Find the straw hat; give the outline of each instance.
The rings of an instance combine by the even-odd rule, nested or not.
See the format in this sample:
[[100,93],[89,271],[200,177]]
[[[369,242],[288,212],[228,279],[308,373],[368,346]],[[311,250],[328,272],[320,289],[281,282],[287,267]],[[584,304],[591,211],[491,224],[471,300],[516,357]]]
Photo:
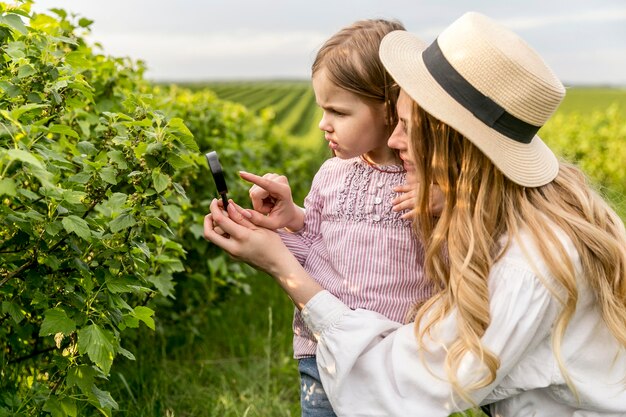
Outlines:
[[537,53],[514,33],[485,16],[474,12],[468,12],[454,22],[425,50],[418,38],[405,31],[394,31],[385,36],[380,47],[380,57],[385,67],[401,88],[427,112],[457,130],[471,141],[511,180],[523,186],[534,187],[543,185],[555,179],[559,169],[558,160],[536,133],[555,111],[565,94],[565,88]]

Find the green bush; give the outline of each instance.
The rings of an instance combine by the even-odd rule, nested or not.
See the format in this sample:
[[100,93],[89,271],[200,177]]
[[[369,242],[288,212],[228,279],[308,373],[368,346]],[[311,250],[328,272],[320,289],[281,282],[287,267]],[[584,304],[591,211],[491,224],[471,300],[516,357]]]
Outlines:
[[[193,328],[193,306],[216,303],[232,288],[245,289],[246,268],[202,240],[202,219],[215,192],[203,154],[210,149],[219,150],[235,198],[244,199],[248,186],[235,179],[235,168],[259,171],[280,169],[285,163],[291,176],[308,176],[311,165],[306,156],[298,158],[275,131],[271,120],[254,116],[241,106],[217,100],[211,93],[152,86],[143,79],[143,65],[132,60],[103,56],[85,42],[91,21],[72,17],[62,10],[53,9],[54,16],[30,13],[30,1],[11,5],[0,3],[0,276],[0,415],[81,415],[86,407],[108,416],[119,406],[107,391],[108,378],[117,355],[134,360],[134,354],[124,348],[123,340],[132,340],[141,324],[153,329],[167,321]],[[163,310],[160,320],[154,320],[157,307]]]
[[577,164],[588,175],[599,191],[611,200],[619,215],[626,220],[626,170],[624,165],[626,160],[626,123],[624,123],[623,112],[618,104],[614,104],[602,111],[596,110],[587,115],[577,112],[556,115],[542,128],[541,135],[556,153],[564,158]]
[[[196,165],[193,155],[199,150],[190,132],[180,118],[167,118],[157,107],[149,86],[142,80],[142,64],[96,55],[77,32],[87,30],[91,22],[83,18],[74,24],[62,10],[56,10],[57,18],[43,14],[30,15],[29,2],[15,6],[1,5],[0,140],[0,192],[3,196],[0,220],[0,293],[2,300],[0,338],[2,357],[0,408],[3,413],[28,414],[76,415],[83,401],[107,414],[118,405],[103,387],[116,355],[134,356],[122,346],[122,333],[143,323],[154,330],[153,309],[147,305],[155,295],[172,295],[173,274],[184,270],[185,249],[173,239],[171,215],[186,199],[183,187],[172,179],[177,165]],[[26,27],[21,17],[31,20]]]

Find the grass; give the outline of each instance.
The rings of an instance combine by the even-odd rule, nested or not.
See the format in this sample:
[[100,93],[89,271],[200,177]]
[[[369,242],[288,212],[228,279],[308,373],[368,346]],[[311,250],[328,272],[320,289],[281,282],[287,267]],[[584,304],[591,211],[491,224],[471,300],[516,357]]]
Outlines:
[[292,303],[268,276],[256,275],[250,277],[251,295],[234,295],[217,308],[200,307],[195,314],[203,314],[205,319],[196,321],[195,335],[178,336],[175,329],[157,329],[157,333],[145,329],[132,346],[125,346],[137,356],[137,361],[123,360],[114,366],[111,377],[112,395],[120,403],[120,414],[132,416],[153,416],[268,417],[282,417],[299,416],[299,381],[296,362],[292,357],[291,338]]
[[[111,373],[109,389],[120,406],[118,414],[137,417],[296,417],[300,416],[299,395],[299,380],[296,361],[292,357],[292,335],[291,326],[293,304],[276,284],[266,275],[250,276],[251,295],[233,295],[216,309],[205,307],[204,311],[197,311],[206,316],[196,328],[198,334],[181,337],[168,333],[176,329],[157,329],[156,333],[143,328],[133,346],[124,346],[136,354],[136,361],[123,360],[117,361]],[[467,412],[467,417],[484,417],[484,414]]]
[[626,88],[576,87],[567,88],[565,99],[556,111],[561,114],[568,114],[574,112],[585,114],[589,114],[596,110],[603,111],[613,104],[617,104],[626,118]]

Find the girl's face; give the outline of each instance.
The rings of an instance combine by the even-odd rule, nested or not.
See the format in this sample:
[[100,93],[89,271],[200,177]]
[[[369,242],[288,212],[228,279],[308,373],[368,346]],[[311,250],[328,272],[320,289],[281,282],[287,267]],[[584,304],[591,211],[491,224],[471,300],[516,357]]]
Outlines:
[[373,162],[379,164],[389,164],[395,161],[394,153],[387,146],[388,133],[385,116],[385,108],[383,103],[370,102],[353,93],[339,87],[330,81],[325,68],[321,68],[312,76],[312,84],[315,94],[317,104],[323,109],[323,115],[318,127],[325,132],[325,137],[334,153],[339,158],[346,159],[364,155]]
[[416,179],[415,161],[411,151],[410,140],[410,126],[412,107],[412,99],[401,89],[397,103],[398,123],[392,134],[389,138],[388,143],[389,148],[396,149],[399,153],[399,155],[403,162],[403,165],[407,173],[407,183],[414,183]]

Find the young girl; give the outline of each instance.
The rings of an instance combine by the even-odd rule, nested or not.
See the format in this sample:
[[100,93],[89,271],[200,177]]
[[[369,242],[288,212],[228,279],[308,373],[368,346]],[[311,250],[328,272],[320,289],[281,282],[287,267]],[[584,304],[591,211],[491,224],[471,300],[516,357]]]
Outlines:
[[[603,416],[626,416],[626,232],[623,222],[602,198],[591,189],[579,169],[558,160],[536,134],[560,103],[566,90],[535,51],[516,35],[483,15],[468,12],[446,29],[426,50],[409,33],[396,31],[386,36],[381,45],[381,59],[402,90],[398,102],[399,124],[388,144],[398,150],[409,175],[422,185],[417,190],[418,234],[425,239],[425,269],[439,291],[419,308],[414,324],[400,325],[372,311],[354,310],[325,290],[303,270],[274,232],[251,224],[234,205],[225,217],[215,201],[205,222],[205,237],[235,255],[272,275],[295,302],[318,339],[317,358],[325,388],[338,415],[443,417],[476,404],[491,404],[492,414],[502,417]],[[438,184],[445,198],[441,216],[434,220],[429,205],[428,184]],[[213,222],[231,236],[228,240],[213,230]]]
[[[395,152],[386,145],[396,123],[395,106],[398,90],[391,87],[391,81],[378,56],[379,43],[388,32],[403,29],[400,23],[384,20],[363,20],[343,29],[327,40],[318,53],[312,67],[312,83],[317,102],[324,112],[319,126],[335,156],[324,163],[316,175],[306,200],[304,211],[294,204],[286,178],[273,174],[266,174],[263,178],[242,172],[241,177],[256,184],[250,192],[254,209],[247,214],[256,224],[275,229],[287,227],[291,232],[281,231],[281,238],[304,267],[325,288],[352,308],[361,308],[376,311],[396,322],[405,322],[407,313],[412,305],[427,298],[431,293],[423,278],[421,248],[412,234],[411,223],[400,210],[393,211],[393,203],[402,204],[402,198],[393,190],[405,182],[405,172]],[[293,323],[294,337],[294,357],[298,359],[301,378],[301,400],[303,416],[334,415],[320,383],[315,356],[317,341],[303,321],[300,312],[296,310]]]

